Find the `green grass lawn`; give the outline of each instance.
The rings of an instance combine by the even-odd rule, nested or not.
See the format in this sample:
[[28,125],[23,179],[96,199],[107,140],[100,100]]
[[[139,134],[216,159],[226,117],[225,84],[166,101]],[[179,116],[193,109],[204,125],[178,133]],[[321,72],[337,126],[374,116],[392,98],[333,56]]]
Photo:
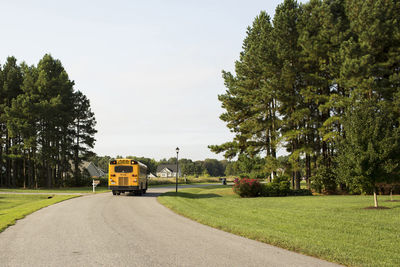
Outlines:
[[[220,183],[219,177],[202,177],[196,178],[190,177],[192,178],[187,177],[186,182],[184,178],[178,178],[178,184],[192,184],[211,183]],[[176,178],[163,178],[158,177],[154,178],[150,178],[148,179],[149,187],[151,187],[157,185],[175,185],[176,182]]]
[[[178,186],[191,185],[195,185],[212,184],[221,184],[221,182],[203,182],[199,183],[178,183]],[[149,188],[168,187],[172,187],[176,185],[174,184],[159,184],[157,185],[149,185]]]
[[50,205],[72,198],[77,196],[65,195],[56,195],[49,199],[48,200],[49,195],[34,195],[12,194],[0,194],[0,233],[9,226],[15,224],[16,220],[21,219],[37,210]]
[[[64,188],[44,189],[26,189],[18,188],[14,189],[4,188],[0,188],[0,192],[5,192],[32,193],[92,193],[92,187],[72,187],[70,188]],[[108,187],[101,187],[99,186],[95,188],[96,193],[100,193],[110,191],[109,189],[108,191]]]
[[[400,202],[388,202],[389,196],[379,196],[380,205],[391,208],[377,210],[364,208],[374,205],[372,196],[307,196],[297,197],[251,198],[242,199],[233,194],[231,187],[214,186],[205,188],[194,188],[180,190],[177,197],[173,191],[158,197],[158,201],[178,213],[202,223],[236,234],[271,244],[294,251],[351,266],[400,266]],[[394,197],[398,200],[399,196]]]

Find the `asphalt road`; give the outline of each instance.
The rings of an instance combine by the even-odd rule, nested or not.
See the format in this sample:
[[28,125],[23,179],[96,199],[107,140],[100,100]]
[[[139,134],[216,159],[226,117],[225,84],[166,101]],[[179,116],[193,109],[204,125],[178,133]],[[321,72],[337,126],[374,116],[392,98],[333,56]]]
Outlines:
[[0,234],[0,266],[189,266],[334,266],[333,264],[314,258],[291,252],[255,241],[244,238],[199,224],[181,216],[177,215],[157,202],[156,197],[159,193],[171,190],[171,188],[155,188],[149,190],[145,196],[114,196],[110,193],[106,193],[80,197],[65,201],[40,210],[19,221]]

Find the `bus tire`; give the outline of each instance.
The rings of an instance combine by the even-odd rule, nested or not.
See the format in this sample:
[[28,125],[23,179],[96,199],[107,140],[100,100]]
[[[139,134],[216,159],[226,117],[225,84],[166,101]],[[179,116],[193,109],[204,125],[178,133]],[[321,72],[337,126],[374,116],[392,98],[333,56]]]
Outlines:
[[137,196],[141,196],[142,194],[142,190],[137,190],[136,193]]
[[116,195],[116,191],[114,190],[112,190],[112,194],[115,195]]
[[142,189],[142,193],[145,194],[147,189]]

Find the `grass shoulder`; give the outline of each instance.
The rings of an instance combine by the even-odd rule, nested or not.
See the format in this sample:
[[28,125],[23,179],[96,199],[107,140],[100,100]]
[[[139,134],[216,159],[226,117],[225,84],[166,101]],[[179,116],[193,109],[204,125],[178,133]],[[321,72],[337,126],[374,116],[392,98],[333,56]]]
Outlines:
[[[216,182],[200,182],[198,183],[178,183],[178,185],[179,187],[187,185],[188,186],[195,185],[199,185],[216,184],[220,184]],[[168,187],[173,187],[176,185],[174,184],[158,184],[156,185],[149,185],[149,188]]]
[[[93,193],[93,191],[92,187],[72,187],[70,188],[60,188],[44,189],[46,188],[40,189],[33,189],[13,188],[0,188],[0,192],[4,192],[13,193],[13,192],[18,193],[84,193],[82,194],[89,193]],[[101,193],[111,191],[106,187],[102,186],[98,186],[95,190],[96,193]]]
[[21,219],[30,214],[40,209],[59,202],[76,197],[76,195],[37,195],[27,194],[29,195],[21,194],[0,194],[0,232],[4,231],[8,226],[15,224],[16,220]]
[[370,196],[316,196],[241,198],[234,194],[230,186],[212,186],[199,188],[181,189],[177,196],[174,191],[166,193],[158,197],[160,203],[180,214],[204,224],[229,232],[294,251],[351,266],[395,266],[400,260],[397,243],[400,238],[400,230],[398,226],[398,218],[400,218],[400,202],[389,202],[389,197],[383,196],[381,198],[389,209],[375,210],[364,209],[370,205]]

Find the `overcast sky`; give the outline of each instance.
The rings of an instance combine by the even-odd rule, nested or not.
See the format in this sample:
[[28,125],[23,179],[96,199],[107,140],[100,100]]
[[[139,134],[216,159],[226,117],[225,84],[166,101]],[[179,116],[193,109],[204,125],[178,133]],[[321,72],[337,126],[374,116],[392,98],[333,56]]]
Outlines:
[[99,155],[143,156],[157,159],[175,157],[175,147],[180,147],[180,157],[198,160],[209,158],[224,158],[209,151],[206,145],[223,143],[232,139],[232,135],[219,117],[223,110],[216,96],[225,92],[221,70],[234,71],[234,61],[238,59],[246,29],[262,9],[273,17],[275,8],[281,1],[250,0],[244,1],[178,0],[120,1],[25,1],[0,1],[1,23],[0,62],[4,63],[7,56],[14,56],[20,61],[36,65],[46,52],[62,62],[71,80],[75,80],[75,88],[88,96],[97,121],[97,130],[95,152]]

